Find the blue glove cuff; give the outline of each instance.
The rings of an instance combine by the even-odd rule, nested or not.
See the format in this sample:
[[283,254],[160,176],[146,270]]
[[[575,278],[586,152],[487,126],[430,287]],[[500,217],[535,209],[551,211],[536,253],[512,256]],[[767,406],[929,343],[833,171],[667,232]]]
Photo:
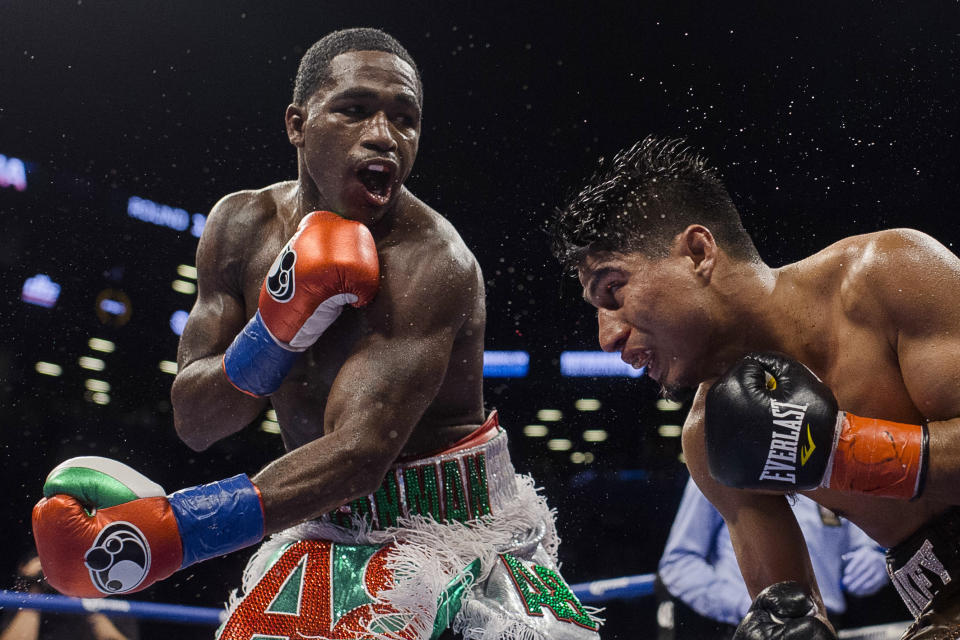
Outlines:
[[237,389],[255,396],[266,396],[276,391],[292,367],[300,352],[289,350],[279,345],[266,327],[258,310],[228,348],[223,356],[223,368],[228,379]]
[[221,481],[184,489],[171,494],[168,498],[176,519],[182,542],[183,556],[181,569],[203,560],[223,555],[256,543],[262,539],[264,532],[264,517],[260,496],[250,479],[244,473]]

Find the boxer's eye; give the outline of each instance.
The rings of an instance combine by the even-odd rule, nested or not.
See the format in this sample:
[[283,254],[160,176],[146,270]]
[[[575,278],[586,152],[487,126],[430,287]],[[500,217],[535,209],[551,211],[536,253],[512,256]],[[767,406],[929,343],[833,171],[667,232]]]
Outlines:
[[352,118],[362,118],[367,115],[367,111],[362,105],[349,105],[337,109],[338,112]]
[[395,125],[402,128],[409,128],[415,126],[415,119],[411,116],[407,114],[397,114],[391,118]]
[[605,301],[609,304],[617,304],[617,294],[623,286],[623,283],[619,281],[612,281],[607,283],[603,289],[605,293],[604,295]]

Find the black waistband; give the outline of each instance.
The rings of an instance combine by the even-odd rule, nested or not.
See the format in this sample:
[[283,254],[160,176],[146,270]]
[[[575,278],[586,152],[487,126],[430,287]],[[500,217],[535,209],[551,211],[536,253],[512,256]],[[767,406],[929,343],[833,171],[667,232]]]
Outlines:
[[909,610],[917,618],[931,605],[935,607],[946,598],[960,591],[960,507],[953,506],[932,519],[904,541],[887,551],[887,570],[892,582]]

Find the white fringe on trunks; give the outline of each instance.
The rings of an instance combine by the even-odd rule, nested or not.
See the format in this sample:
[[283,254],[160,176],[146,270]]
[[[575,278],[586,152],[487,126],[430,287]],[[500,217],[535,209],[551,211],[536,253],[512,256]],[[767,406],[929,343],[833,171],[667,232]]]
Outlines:
[[[479,558],[482,566],[477,581],[482,583],[498,561],[498,553],[510,552],[528,559],[539,542],[549,564],[558,569],[557,558],[558,540],[555,523],[555,514],[535,487],[531,476],[516,475],[516,494],[495,514],[465,523],[455,522],[440,524],[431,518],[415,515],[400,519],[397,526],[382,530],[373,530],[367,522],[355,516],[351,528],[340,527],[324,520],[311,521],[275,534],[263,544],[250,560],[243,574],[242,592],[249,593],[269,568],[283,545],[301,540],[318,539],[347,544],[378,544],[395,543],[395,549],[389,556],[386,566],[394,572],[394,587],[380,593],[378,600],[400,611],[372,621],[370,637],[379,640],[396,640],[397,636],[383,632],[385,628],[402,628],[395,623],[411,624],[422,638],[430,638],[437,611],[437,600],[455,578],[469,583],[474,579],[462,572],[466,566]],[[451,626],[467,640],[550,640],[541,633],[508,616],[501,616],[486,607],[471,605],[472,595],[468,587],[461,609]],[[241,599],[236,590],[230,594],[229,613],[233,613]],[[382,618],[390,618],[385,627]]]

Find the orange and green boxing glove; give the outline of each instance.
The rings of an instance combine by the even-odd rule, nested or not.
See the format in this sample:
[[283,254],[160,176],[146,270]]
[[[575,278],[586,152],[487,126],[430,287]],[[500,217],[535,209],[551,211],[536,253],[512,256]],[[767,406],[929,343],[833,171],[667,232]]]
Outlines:
[[217,482],[189,488],[167,495],[163,488],[121,462],[105,458],[90,456],[70,459],[59,465],[48,475],[43,490],[44,496],[33,509],[32,522],[36,546],[47,581],[62,594],[80,597],[97,597],[139,591],[185,567],[259,542],[264,534],[264,515],[259,491],[245,474]]

